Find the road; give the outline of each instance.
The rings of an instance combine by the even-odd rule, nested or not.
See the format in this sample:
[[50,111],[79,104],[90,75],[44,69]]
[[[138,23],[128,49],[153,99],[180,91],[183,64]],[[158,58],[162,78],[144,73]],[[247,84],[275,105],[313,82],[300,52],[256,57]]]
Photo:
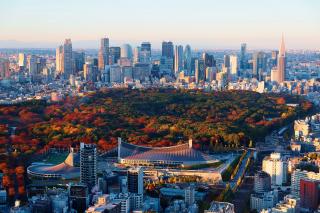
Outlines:
[[237,184],[238,181],[242,176],[245,172],[245,169],[247,161],[251,155],[252,151],[253,150],[247,150],[247,152],[244,158],[241,162],[241,164],[238,170],[238,171],[235,176],[229,183],[230,183],[230,186],[233,190]]

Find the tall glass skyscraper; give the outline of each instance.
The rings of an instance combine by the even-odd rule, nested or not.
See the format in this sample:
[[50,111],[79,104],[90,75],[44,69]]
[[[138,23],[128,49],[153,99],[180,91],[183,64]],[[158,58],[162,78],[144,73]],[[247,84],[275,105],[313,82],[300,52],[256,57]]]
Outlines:
[[240,56],[240,69],[242,69],[242,70],[247,68],[247,62],[246,55],[247,47],[246,43],[242,43],[241,45]]
[[174,69],[176,76],[181,70],[182,72],[183,66],[183,46],[181,45],[177,45],[179,46],[175,46],[174,57]]
[[167,42],[163,41],[165,42],[162,42],[162,56],[164,56],[168,58],[172,58],[173,60],[174,56],[174,52],[173,43],[171,41]]
[[151,63],[151,43],[149,42],[142,42],[139,54],[139,62],[144,63]]
[[63,77],[64,75],[65,79],[69,79],[70,75],[74,74],[73,73],[73,63],[72,48],[72,44],[71,39],[66,39],[63,46],[63,61],[62,65]]
[[184,65],[184,68],[189,76],[191,73],[192,68],[191,65],[192,56],[191,49],[190,45],[186,45],[184,52],[184,57],[183,61]]
[[104,70],[106,65],[109,65],[109,38],[102,38],[100,43],[100,47],[98,55],[98,66],[99,70]]
[[132,59],[133,54],[132,53],[132,49],[131,45],[127,44],[125,44],[121,46],[121,53],[120,51],[121,58],[125,58]]

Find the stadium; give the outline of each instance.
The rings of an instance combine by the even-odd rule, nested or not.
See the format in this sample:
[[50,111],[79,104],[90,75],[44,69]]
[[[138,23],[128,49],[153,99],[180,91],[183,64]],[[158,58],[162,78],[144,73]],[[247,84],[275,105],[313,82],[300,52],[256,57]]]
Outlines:
[[28,167],[27,169],[27,173],[30,179],[43,180],[69,180],[76,179],[80,177],[80,170],[76,162],[79,161],[78,155],[74,154],[73,150],[72,148],[69,154],[66,159],[62,163],[55,165],[51,164],[39,163],[35,163]]
[[190,138],[189,143],[174,146],[157,148],[153,147],[147,147],[139,146],[131,144],[124,142],[123,143],[119,137],[118,142],[118,160],[120,164],[131,166],[139,166],[162,167],[185,167],[197,165],[209,164],[214,163],[219,161],[217,159],[198,150],[194,149],[192,146],[192,141]]

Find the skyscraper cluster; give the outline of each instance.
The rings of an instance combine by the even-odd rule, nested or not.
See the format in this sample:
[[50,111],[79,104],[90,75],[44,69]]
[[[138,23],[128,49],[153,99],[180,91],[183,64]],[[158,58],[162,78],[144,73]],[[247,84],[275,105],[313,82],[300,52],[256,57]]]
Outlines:
[[[262,51],[253,52],[251,59],[247,51],[247,44],[241,44],[240,53],[230,53],[223,55],[223,63],[218,63],[213,54],[206,52],[199,54],[193,54],[190,45],[175,45],[170,41],[163,41],[159,61],[152,57],[152,50],[150,42],[143,42],[138,46],[132,48],[130,44],[124,44],[120,47],[116,46],[110,46],[108,37],[101,38],[97,59],[91,56],[87,56],[82,52],[72,51],[72,44],[70,39],[66,39],[63,45],[59,46],[56,50],[56,73],[65,79],[79,77],[83,80],[91,82],[95,82],[100,81],[108,83],[153,82],[152,78],[170,77],[178,82],[185,82],[189,83],[194,82],[201,85],[214,81],[218,81],[221,87],[225,87],[229,82],[236,81],[240,78],[254,78],[260,81],[264,81],[268,79],[274,82],[281,83],[286,80],[286,59],[284,39],[282,39],[279,51],[273,51],[270,58],[269,54]],[[36,70],[33,66],[29,66],[29,71],[31,76],[35,76]],[[19,55],[19,62],[22,67],[25,62],[23,55]],[[31,62],[36,59],[31,58]]]

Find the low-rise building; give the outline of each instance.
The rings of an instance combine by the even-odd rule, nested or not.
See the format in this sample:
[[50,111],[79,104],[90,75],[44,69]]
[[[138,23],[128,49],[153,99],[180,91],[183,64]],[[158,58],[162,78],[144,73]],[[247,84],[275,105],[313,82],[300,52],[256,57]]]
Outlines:
[[274,207],[277,204],[278,200],[278,191],[276,190],[272,191],[267,192],[251,194],[250,203],[250,209],[253,210],[257,210],[259,213],[262,209],[266,209]]
[[234,205],[230,203],[226,202],[221,202],[213,201],[211,204],[209,209],[204,211],[204,213],[233,213],[235,212],[234,207]]

